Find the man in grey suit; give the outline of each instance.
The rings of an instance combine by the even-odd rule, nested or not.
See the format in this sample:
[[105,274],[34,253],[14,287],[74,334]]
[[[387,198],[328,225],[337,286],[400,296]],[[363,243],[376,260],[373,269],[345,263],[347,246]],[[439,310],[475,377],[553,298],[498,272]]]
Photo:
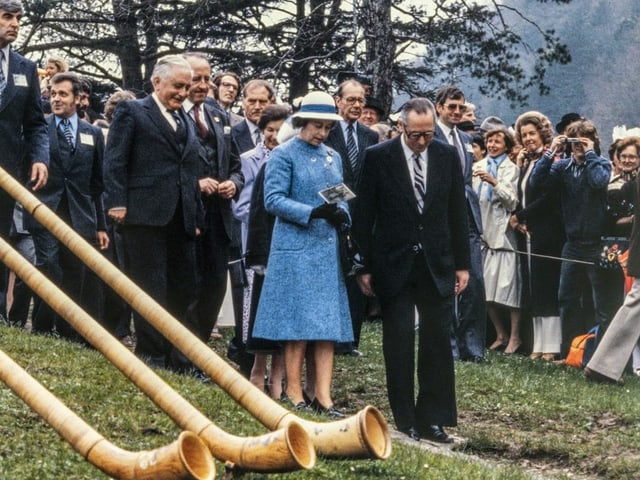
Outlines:
[[448,143],[456,148],[465,183],[465,192],[469,229],[469,237],[471,260],[469,283],[463,294],[457,297],[457,312],[452,331],[452,348],[455,359],[477,363],[482,362],[485,350],[487,318],[481,247],[482,221],[477,192],[472,187],[472,168],[473,160],[472,139],[468,134],[457,129],[456,126],[461,120],[466,107],[464,93],[457,86],[443,86],[436,91],[435,105],[438,116],[436,127],[436,138]]
[[205,227],[197,242],[198,248],[197,252],[199,279],[197,308],[198,334],[204,342],[208,341],[224,299],[226,291],[230,241],[233,233],[233,219],[231,209],[231,199],[237,199],[244,182],[239,157],[230,136],[230,127],[226,126],[219,112],[205,103],[211,74],[211,69],[207,57],[201,54],[192,52],[184,55],[191,66],[193,73],[192,83],[187,98],[183,104],[183,110],[193,124],[200,144],[198,170],[199,186],[205,210]]
[[[425,438],[442,443],[453,442],[443,427],[456,425],[455,377],[452,353],[449,342],[450,325],[454,310],[454,297],[466,288],[470,263],[467,220],[463,179],[455,149],[443,142],[433,139],[435,132],[435,109],[429,100],[415,97],[403,106],[400,121],[403,135],[367,149],[359,191],[353,210],[353,233],[362,250],[365,266],[357,278],[364,295],[379,297],[383,316],[383,347],[389,400],[397,428],[413,439]],[[417,362],[414,355],[416,307],[419,320]],[[414,392],[416,362],[418,385],[417,401]]]
[[[123,225],[125,264],[130,277],[174,316],[196,332],[188,314],[195,303],[196,282],[195,241],[203,222],[198,179],[199,145],[192,123],[184,114],[181,107],[188,94],[192,78],[191,66],[182,56],[170,55],[159,59],[152,73],[153,94],[141,100],[126,101],[119,104],[111,124],[105,155],[105,202],[108,214],[114,221]],[[135,313],[134,318],[137,341],[135,353],[153,366],[185,371],[192,368],[190,362],[141,316]]]
[[[10,48],[10,44],[17,39],[23,10],[22,2],[18,0],[0,0],[0,152],[0,166],[21,182],[29,180],[30,187],[35,191],[46,185],[48,174],[48,141],[47,128],[40,102],[40,90],[36,64],[19,55]],[[0,191],[0,235],[9,239],[14,201],[5,191]],[[0,315],[6,316],[5,296],[7,284],[7,273],[3,264],[0,268]]]
[[[81,89],[79,77],[72,73],[58,73],[51,80],[50,100],[52,115],[47,118],[50,150],[49,180],[45,186],[36,192],[36,196],[86,240],[102,249],[107,249],[109,242],[102,202],[103,184],[102,170],[103,166],[104,139],[100,129],[78,118],[77,109]],[[80,260],[60,243],[51,233],[29,217],[31,230],[36,250],[36,266],[93,316],[99,316],[98,299],[89,286],[97,286],[97,281]],[[32,322],[33,330],[40,333],[52,333],[54,326],[58,334],[72,340],[81,340],[74,329],[38,297],[34,303]]]
[[[362,169],[363,159],[367,148],[378,143],[378,134],[358,121],[365,105],[365,90],[362,84],[355,80],[347,80],[341,83],[334,98],[339,114],[342,118],[341,122],[336,122],[330,132],[325,144],[338,152],[342,160],[344,183],[358,195],[358,180]],[[341,344],[336,347],[337,352],[360,356],[359,341],[362,324],[366,314],[367,300],[358,287],[354,277],[348,277],[346,283],[354,335],[354,344]]]

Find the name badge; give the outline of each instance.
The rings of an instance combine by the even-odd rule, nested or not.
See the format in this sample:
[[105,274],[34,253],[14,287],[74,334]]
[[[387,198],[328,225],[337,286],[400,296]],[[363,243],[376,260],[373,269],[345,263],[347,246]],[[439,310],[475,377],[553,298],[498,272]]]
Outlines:
[[28,83],[26,75],[22,74],[13,74],[13,77],[14,85],[18,87],[28,87]]
[[94,139],[92,135],[84,133],[80,133],[80,143],[84,145],[93,146],[94,146]]

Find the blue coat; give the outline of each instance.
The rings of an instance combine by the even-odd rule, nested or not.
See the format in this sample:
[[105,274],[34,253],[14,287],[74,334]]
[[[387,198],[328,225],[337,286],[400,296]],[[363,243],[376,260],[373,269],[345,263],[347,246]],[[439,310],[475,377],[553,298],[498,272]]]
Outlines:
[[[266,275],[255,322],[254,337],[276,340],[307,340],[352,341],[353,335],[343,272],[339,264],[337,234],[334,228],[324,219],[310,219],[311,211],[323,203],[318,191],[342,182],[342,163],[339,154],[323,145],[315,147],[296,137],[273,151],[266,168],[264,191],[265,209],[276,217]],[[339,207],[348,210],[346,203],[341,203]]]

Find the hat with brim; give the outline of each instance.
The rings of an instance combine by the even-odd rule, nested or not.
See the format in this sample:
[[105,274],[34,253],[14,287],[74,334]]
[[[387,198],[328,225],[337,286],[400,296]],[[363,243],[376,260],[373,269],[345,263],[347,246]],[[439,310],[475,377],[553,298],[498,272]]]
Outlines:
[[334,100],[329,94],[319,91],[314,91],[307,94],[302,101],[299,110],[294,114],[292,118],[322,120],[339,121],[343,118],[336,113],[336,108]]

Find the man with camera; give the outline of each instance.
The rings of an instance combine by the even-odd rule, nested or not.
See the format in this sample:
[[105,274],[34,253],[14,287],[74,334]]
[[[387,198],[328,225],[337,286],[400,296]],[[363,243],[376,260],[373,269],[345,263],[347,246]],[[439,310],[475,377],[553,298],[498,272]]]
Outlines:
[[[580,119],[567,126],[565,133],[554,138],[549,149],[537,163],[530,177],[531,185],[535,188],[542,187],[559,191],[561,214],[566,237],[562,252],[562,261],[558,296],[562,326],[561,356],[566,357],[572,339],[592,325],[583,325],[584,320],[581,310],[581,299],[586,287],[592,293],[597,322],[603,331],[616,309],[616,299],[608,298],[604,277],[598,270],[598,263],[601,252],[601,240],[607,207],[607,188],[611,173],[611,161],[600,156],[599,140],[596,128],[589,120]],[[564,146],[566,157],[554,163],[554,154]]]

